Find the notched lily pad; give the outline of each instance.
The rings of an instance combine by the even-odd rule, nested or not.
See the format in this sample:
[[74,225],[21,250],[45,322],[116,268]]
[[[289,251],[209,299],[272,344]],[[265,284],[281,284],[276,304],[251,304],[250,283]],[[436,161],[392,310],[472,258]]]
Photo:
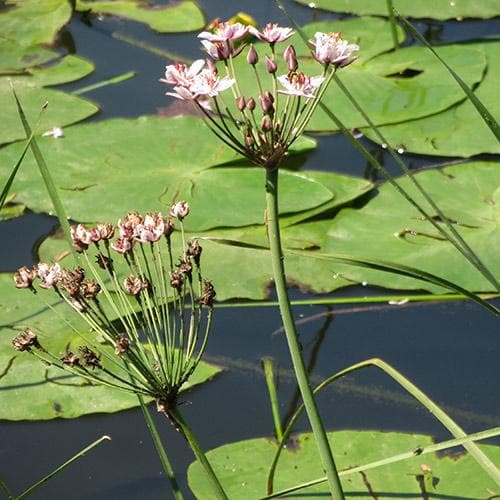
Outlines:
[[[406,17],[417,18],[426,18],[444,20],[450,19],[473,18],[491,18],[500,15],[500,8],[497,0],[484,0],[472,3],[468,0],[457,0],[436,2],[432,0],[420,0],[416,2],[412,0],[393,0],[393,6],[400,14]],[[308,0],[294,0],[300,3],[316,8],[339,13],[347,13],[357,15],[371,15],[388,16],[387,4],[383,1],[377,0],[316,0],[312,2]]]
[[[483,153],[489,153],[496,154],[500,153],[500,143],[468,99],[456,106],[437,114],[408,122],[380,127],[380,131],[391,146],[401,147],[408,152],[431,155],[468,157]],[[496,119],[500,121],[500,104],[498,98],[498,82],[500,78],[500,66],[497,62],[500,58],[500,42],[492,42],[467,45],[470,47],[482,51],[486,56],[488,63],[488,68],[484,78],[476,90],[476,95]],[[381,142],[370,129],[362,129],[367,137],[377,142]]]
[[150,7],[139,1],[126,0],[104,1],[90,1],[78,0],[76,6],[77,10],[82,11],[89,11],[104,14],[109,14],[148,24],[153,29],[161,33],[192,31],[202,28],[204,24],[204,17],[202,11],[195,1],[188,0],[184,0],[168,6],[157,5]]
[[[366,471],[341,476],[343,489],[350,499],[383,498],[430,497],[471,499],[488,498],[499,492],[498,486],[481,468],[474,459],[467,454],[452,458],[448,456],[439,457],[435,454],[427,454]],[[207,456],[229,498],[234,499],[262,498],[267,495],[267,473],[277,446],[271,439],[257,438],[224,445],[208,452]],[[432,438],[425,435],[370,431],[338,431],[328,433],[339,470],[372,462],[433,444]],[[308,432],[295,437],[293,450],[285,449],[282,453],[275,477],[274,488],[275,492],[324,476],[313,435]],[[205,500],[216,498],[201,466],[196,461],[188,469],[189,486],[196,497]],[[303,498],[315,498],[319,496],[331,496],[327,484],[323,483],[291,494]],[[500,463],[500,447],[480,444],[480,448],[496,463]]]

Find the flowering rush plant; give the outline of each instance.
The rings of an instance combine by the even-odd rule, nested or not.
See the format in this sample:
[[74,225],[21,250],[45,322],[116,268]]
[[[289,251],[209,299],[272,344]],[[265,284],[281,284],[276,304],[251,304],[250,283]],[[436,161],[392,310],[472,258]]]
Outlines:
[[[301,72],[294,45],[288,44],[284,49],[281,60],[277,57],[276,44],[286,41],[295,34],[292,29],[269,23],[260,31],[255,28],[237,23],[219,22],[212,32],[204,31],[198,35],[208,56],[208,60],[198,59],[189,66],[179,63],[166,66],[165,76],[160,81],[174,87],[167,95],[186,101],[190,101],[200,110],[210,129],[227,145],[256,164],[271,169],[277,168],[293,142],[301,135],[337,69],[351,64],[357,57],[352,54],[360,48],[342,39],[341,33],[316,33],[313,40],[308,41],[312,48],[312,56],[322,67],[321,73],[313,76]],[[258,96],[242,95],[233,61],[246,49],[246,62],[254,69]],[[251,35],[269,45],[269,51],[262,60],[253,44],[246,46],[244,41]],[[269,83],[264,82],[256,67],[261,60],[270,79]],[[228,106],[222,94],[230,88],[236,106]],[[283,64],[287,71],[281,76],[276,75]]]
[[[80,224],[71,227],[73,247],[82,255],[87,271],[80,267],[72,269],[63,268],[58,264],[39,263],[34,268],[22,267],[13,275],[17,288],[29,289],[35,293],[39,290],[51,290],[84,320],[88,328],[84,331],[64,319],[80,341],[80,345],[69,345],[64,353],[49,352],[43,346],[38,334],[28,327],[11,341],[15,349],[32,353],[45,362],[94,382],[156,399],[158,410],[169,416],[169,411],[175,408],[178,392],[191,375],[201,359],[209,335],[215,292],[213,285],[201,277],[201,247],[196,240],[185,241],[182,221],[190,213],[187,202],[177,202],[172,205],[168,219],[158,212],[142,215],[137,212],[128,213],[116,226],[110,223],[102,223],[90,228]],[[183,252],[176,263],[173,257],[171,236],[174,231],[174,218],[180,223]],[[57,315],[57,310],[47,303]]]

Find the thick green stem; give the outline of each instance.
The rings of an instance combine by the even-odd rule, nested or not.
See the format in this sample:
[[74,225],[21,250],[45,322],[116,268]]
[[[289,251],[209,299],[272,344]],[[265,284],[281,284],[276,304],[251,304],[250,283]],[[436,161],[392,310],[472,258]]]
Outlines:
[[179,488],[174,472],[167,455],[155,424],[151,416],[142,396],[137,394],[146,423],[166,474],[171,486],[174,497],[177,500],[183,500],[183,495]]
[[301,349],[292,314],[288,295],[280,236],[278,204],[278,169],[266,169],[267,228],[272,260],[274,279],[284,328],[293,365],[297,381],[312,429],[334,500],[343,500],[344,496],[332,453],[323,424],[320,417],[309,381],[304,361],[302,356]]
[[216,497],[222,500],[229,500],[213,469],[207,459],[196,438],[180,413],[177,408],[167,410],[170,417],[178,427],[186,439],[197,459],[203,467],[206,473],[208,479],[213,488]]

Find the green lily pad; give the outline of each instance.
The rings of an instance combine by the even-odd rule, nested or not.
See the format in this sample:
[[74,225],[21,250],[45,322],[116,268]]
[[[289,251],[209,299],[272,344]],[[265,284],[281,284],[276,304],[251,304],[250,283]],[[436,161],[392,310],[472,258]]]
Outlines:
[[[191,182],[203,170],[216,165],[236,160],[236,154],[216,139],[200,119],[192,117],[178,117],[170,119],[155,117],[142,117],[135,120],[117,119],[67,128],[63,139],[40,138],[38,142],[43,155],[60,191],[60,195],[69,215],[78,221],[116,220],[129,210],[149,211],[154,210],[167,211],[174,199],[179,199],[179,190],[184,189],[188,190]],[[22,165],[11,190],[18,193],[18,200],[26,203],[34,212],[50,212],[52,207],[38,173],[36,164],[30,154]],[[0,150],[0,164],[13,165],[21,153],[22,144],[15,144]],[[223,174],[204,174],[213,189],[214,201],[224,193]],[[295,152],[304,152],[314,147],[315,141],[304,137],[295,147]],[[313,181],[303,180],[305,184],[323,192],[312,204],[314,206],[324,202],[329,195]],[[248,224],[253,223],[257,211],[252,207],[247,207],[249,214]],[[196,147],[192,147],[186,138],[196,137]],[[310,201],[302,203],[302,209],[311,208]]]
[[[204,231],[211,228],[225,226],[229,227],[259,224],[264,221],[265,200],[263,188],[264,178],[264,172],[262,168],[233,168],[221,167],[203,171],[190,177],[178,194],[178,198],[189,200],[191,213],[185,222],[187,229],[193,231]],[[328,188],[306,175],[280,170],[280,213],[287,214],[305,211],[323,205],[333,199],[333,194]]]
[[[400,14],[406,17],[417,18],[427,18],[443,20],[458,18],[491,18],[500,15],[500,6],[496,0],[484,0],[472,3],[468,0],[456,0],[437,2],[430,0],[421,0],[417,2],[410,0],[393,0],[393,6]],[[358,15],[374,15],[387,16],[388,14],[386,2],[382,0],[315,0],[313,3],[308,0],[294,0],[300,3],[317,8],[338,13],[346,13]]]
[[[483,153],[500,153],[500,144],[471,102],[467,100],[438,114],[403,123],[379,127],[380,131],[390,145],[397,147],[402,147],[405,151],[422,154],[467,157]],[[500,58],[500,41],[491,43],[473,44],[468,46],[482,50],[486,55],[488,63],[488,70],[475,93],[496,119],[500,121],[500,104],[497,98],[500,75],[500,66],[497,62]],[[367,137],[376,142],[380,142],[371,129],[362,129]]]
[[[0,321],[0,391],[3,403],[0,408],[0,419],[13,420],[43,420],[55,418],[75,418],[85,414],[114,412],[138,406],[138,400],[134,395],[102,386],[92,385],[57,368],[48,368],[39,360],[28,353],[14,351],[10,340],[22,329],[28,326],[38,333],[41,344],[53,353],[63,353],[69,343],[79,347],[83,342],[72,333],[64,321],[68,321],[81,331],[87,331],[86,325],[66,304],[56,300],[47,299],[55,309],[55,313],[51,311],[38,299],[25,290],[17,290],[14,286],[11,274],[0,274],[0,302],[2,314]],[[210,379],[222,369],[202,362],[182,390],[187,390]],[[51,297],[51,291],[45,297]],[[45,290],[38,293],[46,294]]]
[[[381,498],[419,498],[428,497],[472,499],[489,498],[500,491],[492,479],[488,477],[474,459],[467,454],[456,457],[427,454],[363,472],[342,476],[343,489],[350,499]],[[267,473],[277,445],[270,439],[257,438],[224,445],[208,452],[207,457],[229,498],[234,499],[262,498],[266,496]],[[339,469],[357,466],[413,450],[433,443],[432,437],[425,435],[370,431],[337,431],[328,434]],[[293,446],[283,451],[276,471],[274,492],[325,476],[312,434],[304,433],[295,437]],[[189,486],[197,498],[207,499],[216,498],[201,466],[196,461],[188,469]],[[327,484],[323,483],[294,493],[292,497],[311,498],[330,495]],[[480,448],[494,461],[500,464],[500,447],[480,444]],[[424,469],[429,480],[425,482]]]
[[170,6],[163,6],[145,7],[143,2],[137,1],[90,1],[78,0],[76,7],[78,11],[85,11],[89,10],[103,14],[115,15],[121,17],[148,24],[153,29],[162,33],[192,31],[202,28],[204,25],[204,17],[202,11],[195,1],[188,0],[182,1]]
[[[16,81],[15,90],[30,122],[34,128],[44,104],[48,102],[48,107],[43,113],[38,128],[41,133],[56,127],[63,127],[82,120],[98,112],[98,107],[86,99],[51,89],[35,87]],[[10,79],[3,77],[0,81],[0,107],[2,111],[2,120],[0,124],[0,144],[16,141],[26,137],[21,121],[18,114],[15,100],[10,85]]]
[[0,12],[0,74],[40,64],[58,56],[58,54],[40,46],[41,44],[48,45],[53,43],[58,32],[69,20],[71,16],[71,8],[67,0],[7,0],[6,4],[8,8]]
[[[350,66],[339,71],[338,76],[370,118],[377,125],[401,122],[435,114],[446,109],[464,99],[463,92],[446,70],[428,49],[418,46],[404,48],[392,53],[382,54],[393,46],[388,21],[362,18],[353,20],[317,23],[303,27],[310,39],[316,31],[341,31],[347,40],[360,44],[360,58]],[[471,87],[481,81],[486,65],[485,55],[479,48],[460,45],[438,47],[440,54]],[[323,103],[349,128],[360,128],[367,125],[366,121],[353,106],[334,80],[324,94]],[[235,60],[236,73],[244,95],[256,97],[259,93],[253,70],[243,55]],[[299,55],[299,70],[309,75],[320,75],[323,68],[310,56],[310,50],[299,39],[294,39]],[[336,126],[322,109],[318,107],[306,129],[315,132],[332,132],[337,130]],[[258,63],[261,81],[270,86],[270,79],[262,63]],[[267,44],[257,43],[255,47],[262,61],[269,48]],[[278,56],[278,74],[286,73],[286,67]],[[358,39],[356,29],[361,31]]]
[[[321,253],[340,253],[384,261],[390,261],[424,270],[475,291],[490,291],[492,286],[448,241],[444,241],[436,229],[421,217],[417,211],[401,198],[392,186],[386,184],[380,188],[378,195],[359,210],[345,209],[333,220],[321,247]],[[418,173],[416,177],[456,229],[474,250],[489,270],[497,275],[500,268],[498,248],[500,244],[500,171],[498,163],[476,162]],[[345,277],[355,281],[399,289],[423,289],[436,291],[436,287],[425,283],[394,275],[365,269],[351,267],[340,264],[335,269]],[[437,215],[414,189],[406,178],[399,181],[426,209],[433,217]]]
[[0,221],[6,220],[17,217],[21,216],[25,212],[26,206],[22,204],[5,204],[0,210]]
[[48,66],[30,68],[28,71],[30,75],[24,78],[19,77],[13,78],[14,85],[19,80],[31,85],[41,87],[61,84],[75,81],[83,78],[94,71],[94,65],[86,59],[75,55],[70,54],[60,59],[55,64]]

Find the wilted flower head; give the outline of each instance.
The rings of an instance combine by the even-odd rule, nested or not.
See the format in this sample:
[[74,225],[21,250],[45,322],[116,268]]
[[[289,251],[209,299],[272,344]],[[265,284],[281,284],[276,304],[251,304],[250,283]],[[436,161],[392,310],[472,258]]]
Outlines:
[[292,36],[294,32],[291,28],[285,27],[281,27],[275,23],[267,23],[264,28],[260,31],[253,27],[249,27],[250,33],[259,39],[259,40],[273,44],[284,41]]
[[333,32],[328,34],[320,32],[316,32],[314,41],[310,41],[311,45],[313,45],[315,50],[313,55],[316,60],[323,64],[332,64],[338,67],[343,67],[353,62],[357,57],[351,55],[354,51],[359,51],[359,46],[355,44],[350,44],[345,40],[342,39],[342,34]]
[[40,286],[43,288],[51,288],[56,285],[59,279],[59,275],[61,268],[58,263],[51,265],[44,263],[40,263],[35,266],[34,270],[35,270],[37,275],[40,280]]
[[37,276],[37,273],[33,270],[25,266],[23,266],[16,271],[14,275],[14,281],[17,288],[31,288],[33,282]]
[[40,347],[37,336],[31,329],[27,328],[12,340],[12,344],[15,349],[19,351],[29,350],[33,347],[38,348]]
[[149,286],[149,282],[145,279],[141,277],[137,276],[128,276],[124,281],[123,285],[125,289],[129,294],[137,296],[144,290],[146,290]]

